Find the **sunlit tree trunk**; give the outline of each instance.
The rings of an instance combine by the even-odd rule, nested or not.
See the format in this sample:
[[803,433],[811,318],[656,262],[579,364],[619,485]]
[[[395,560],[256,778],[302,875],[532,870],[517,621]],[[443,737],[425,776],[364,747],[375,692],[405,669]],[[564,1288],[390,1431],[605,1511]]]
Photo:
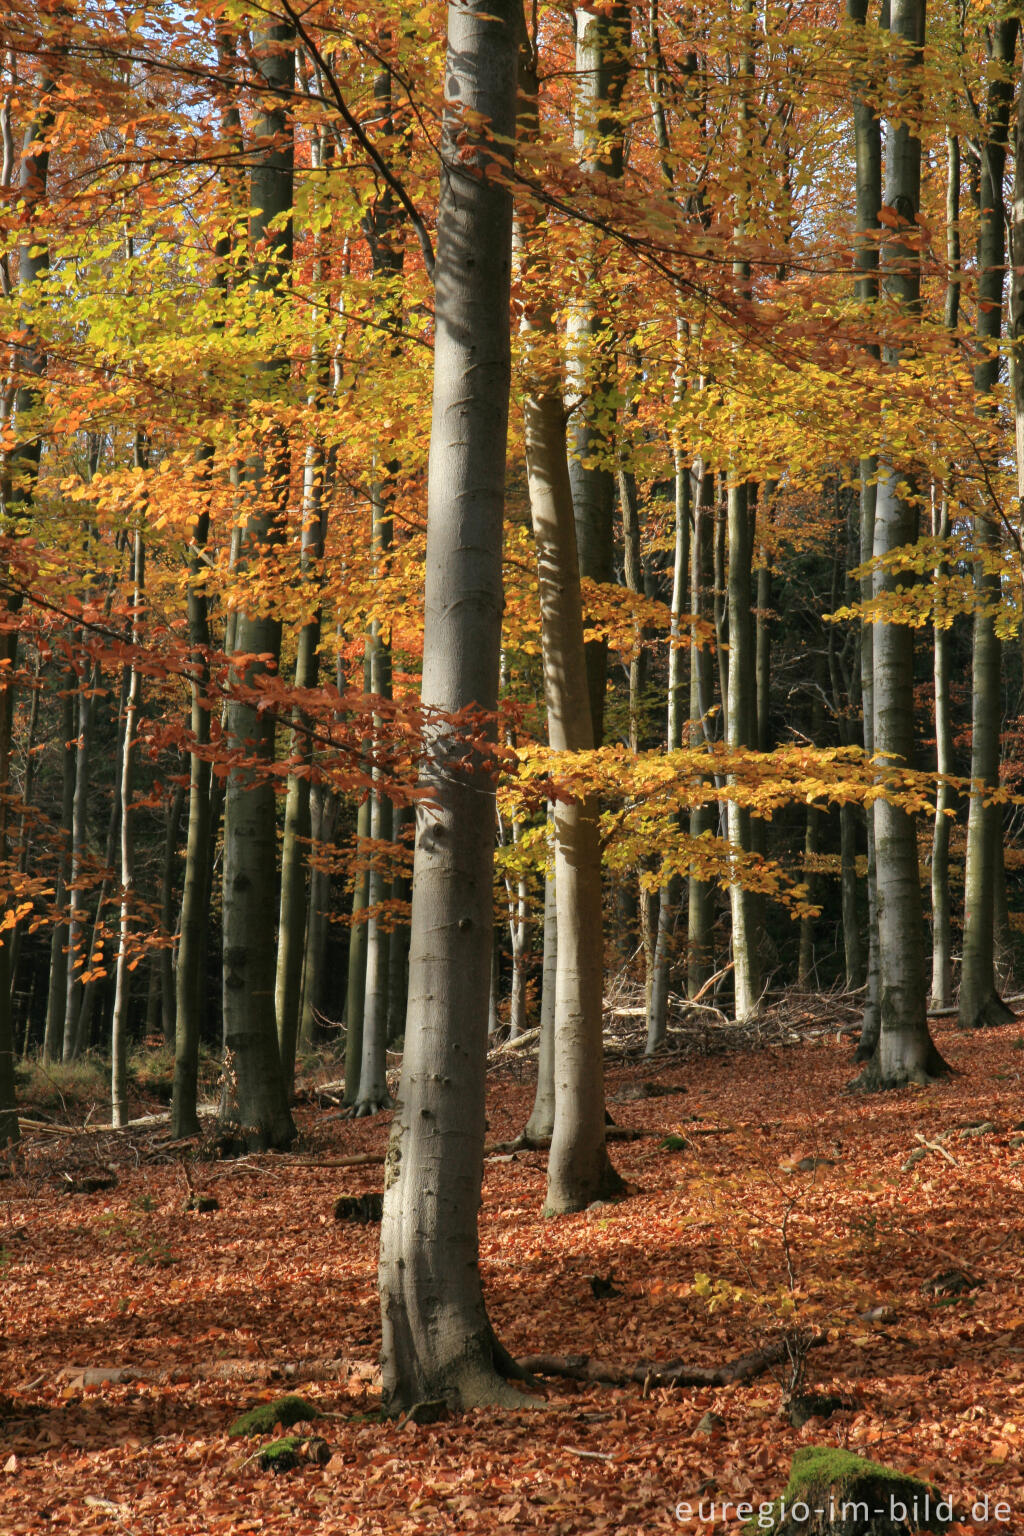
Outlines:
[[[854,77],[853,118],[856,165],[856,228],[855,265],[859,275],[855,291],[866,309],[879,297],[879,248],[877,238],[882,195],[881,125],[872,103],[874,82],[869,78]],[[877,1046],[881,1015],[875,829],[874,815],[869,808],[866,816],[868,939],[866,990],[862,1026],[857,1059],[870,1060]],[[871,559],[874,545],[877,457],[862,454],[859,463],[860,529],[860,561],[865,567]],[[861,687],[864,750],[870,757],[874,750],[874,692],[873,625],[864,621],[861,634]],[[857,26],[866,29],[868,0],[847,0],[847,17]],[[869,602],[873,593],[870,569],[861,577],[861,602]],[[884,4],[881,26],[887,23],[888,3]],[[867,350],[877,356],[878,348],[868,342]]]
[[[753,746],[756,727],[756,679],[751,571],[756,491],[748,482],[729,485],[727,514],[729,556],[727,597],[729,634],[728,701],[726,716],[726,746],[735,749]],[[759,939],[755,896],[743,885],[741,869],[731,875],[730,886],[735,1017],[739,1022],[751,1018],[759,1009],[762,992]],[[727,811],[729,842],[740,855],[752,849],[750,810],[729,798]]]
[[[999,786],[1001,703],[1001,643],[995,627],[1002,603],[999,571],[986,568],[984,556],[997,557],[1000,540],[999,508],[979,507],[973,519],[973,544],[981,559],[975,565],[975,599],[973,640],[971,786],[967,833],[964,887],[964,926],[959,1011],[960,1026],[974,1028],[1004,1022],[1015,1016],[998,995],[995,974],[995,898],[1000,858],[1001,809],[991,798]],[[977,334],[980,354],[974,370],[974,384],[981,411],[991,410],[987,398],[997,384],[1005,270],[1005,215],[1003,183],[1013,88],[1010,72],[1014,62],[1019,22],[1016,17],[992,23],[988,35],[990,72],[986,108],[986,139],[981,148],[977,258]]]
[[[393,1413],[420,1401],[442,1399],[464,1406],[511,1398],[499,1372],[511,1365],[488,1322],[481,1287],[477,1220],[483,1169],[487,1006],[493,929],[494,771],[453,727],[436,717],[428,727],[421,781],[429,800],[419,802],[413,884],[408,1018],[401,1081],[386,1168],[379,1280],[382,1310],[382,1374],[385,1409]],[[484,173],[504,166],[513,135],[520,14],[510,0],[470,0],[448,11],[448,43],[435,284],[434,388],[429,477],[422,699],[425,707],[451,714],[470,706],[492,713],[497,706],[502,596],[501,557],[510,366],[511,195],[502,177]]]
[[[693,508],[690,608],[694,618],[690,646],[690,667],[689,746],[696,749],[711,742],[709,715],[713,702],[714,667],[711,647],[696,625],[699,618],[709,625],[713,618],[713,544],[715,520],[714,477],[702,469]],[[688,878],[687,931],[687,995],[693,997],[712,976],[714,968],[713,939],[715,885],[692,870]],[[694,842],[715,830],[715,807],[708,802],[693,806],[689,816],[689,835]]]
[[[885,1088],[929,1080],[947,1071],[927,1028],[923,916],[915,815],[883,797],[876,801],[874,811],[880,975],[881,1021],[877,1048],[858,1082],[862,1088]],[[919,253],[910,239],[920,205],[921,146],[913,119],[919,107],[915,77],[920,65],[925,16],[924,0],[893,0],[890,29],[904,44],[897,90],[906,113],[888,126],[885,200],[898,219],[883,247],[887,292],[911,314],[918,304],[920,280]],[[914,630],[905,624],[880,622],[873,625],[874,751],[885,764],[910,764],[914,748]],[[918,498],[908,471],[889,462],[883,453],[879,457],[873,553],[877,563],[893,550],[914,543],[918,535]],[[874,591],[879,596],[894,582],[891,574],[875,566]],[[894,371],[898,366],[899,353],[890,347],[885,360]]]
[[[605,1140],[603,1036],[603,946],[600,849],[596,802],[591,797],[576,801],[559,800],[554,803],[555,889],[558,934],[554,1055],[555,1115],[549,1159],[546,1209],[553,1214],[577,1210],[622,1188],[609,1160]],[[527,476],[538,572],[544,679],[549,744],[557,751],[586,751],[594,740],[588,693],[580,574],[560,383],[543,346],[554,334],[544,242],[547,228],[540,223],[525,238],[524,270],[538,294],[523,321],[528,377],[524,409]],[[530,106],[521,106],[521,132],[529,134]],[[535,101],[532,81],[523,94]]]
[[[127,1120],[127,1057],[130,975],[132,903],[135,885],[135,860],[131,812],[134,786],[134,759],[139,717],[142,705],[142,678],[137,663],[132,662],[124,715],[120,786],[120,879],[121,887],[116,975],[111,1034],[111,1123],[118,1128]],[[132,643],[138,649],[142,639],[142,607],[145,591],[145,547],[141,529],[136,528],[133,537],[133,598]],[[136,465],[141,466],[143,459],[141,444],[136,442]]]

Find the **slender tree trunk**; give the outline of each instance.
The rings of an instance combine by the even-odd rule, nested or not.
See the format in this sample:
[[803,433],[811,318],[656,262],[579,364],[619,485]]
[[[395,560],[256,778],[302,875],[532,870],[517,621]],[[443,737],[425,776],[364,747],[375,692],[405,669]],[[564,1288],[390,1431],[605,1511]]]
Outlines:
[[[275,1010],[284,1081],[289,1099],[294,1093],[296,1049],[300,1031],[304,961],[306,952],[307,893],[311,829],[311,769],[314,755],[306,717],[296,709],[290,752],[300,771],[288,774],[281,860],[281,886],[275,1002]],[[326,508],[324,497],[327,457],[321,440],[307,446],[303,478],[303,501],[300,562],[303,583],[320,582],[319,567],[324,551]],[[330,359],[320,334],[330,309],[330,299],[319,292],[312,305],[309,371],[310,387],[309,404],[316,407],[329,388]],[[310,689],[316,686],[322,617],[319,598],[299,629],[294,677],[297,688]],[[326,140],[315,134],[310,143],[311,170],[320,170],[325,162]],[[319,247],[320,233],[314,229],[313,281],[321,286],[327,274]]]
[[[600,849],[596,803],[592,798],[554,803],[555,874],[558,938],[555,1017],[555,1118],[549,1157],[546,1208],[551,1213],[575,1212],[623,1187],[609,1160],[605,1140],[603,1037],[603,946]],[[529,370],[524,410],[526,458],[531,514],[538,564],[544,680],[549,743],[558,752],[586,751],[595,743],[583,636],[583,611],[571,482],[567,458],[560,382],[536,355],[554,332],[550,306],[543,293],[548,277],[543,224],[526,236],[524,266],[539,289],[539,300],[523,322]],[[525,87],[520,126],[524,137],[532,135],[536,96],[533,80]]]
[[[950,1007],[952,996],[952,931],[949,877],[949,854],[951,823],[954,816],[954,793],[946,777],[953,773],[953,739],[950,688],[950,631],[947,625],[936,623],[933,630],[933,670],[937,784],[933,832],[931,878],[932,934],[932,970],[930,1004],[935,1009]],[[950,532],[948,501],[943,492],[933,531],[940,540],[947,540]],[[947,563],[940,560],[935,573],[936,582],[940,583],[948,577]]]
[[[1005,1022],[1015,1016],[998,995],[995,974],[994,913],[1000,849],[1001,809],[992,799],[999,786],[1001,706],[1001,645],[996,626],[1001,607],[1001,583],[997,570],[987,568],[983,556],[999,554],[1000,534],[999,510],[979,507],[973,519],[973,544],[980,558],[975,566],[975,600],[973,644],[971,786],[967,833],[964,887],[964,925],[959,1012],[960,1027],[974,1028]],[[1003,182],[1013,91],[1012,70],[1020,21],[1015,17],[994,22],[989,30],[989,78],[986,109],[987,140],[982,146],[979,187],[977,338],[979,357],[973,373],[980,412],[992,411],[988,398],[997,384],[1005,270],[1005,216]]]
[[[274,785],[268,771],[274,756],[274,717],[235,694],[227,706],[228,747],[246,753],[258,766],[233,768],[228,777],[225,801],[223,889],[223,997],[225,1062],[220,1124],[224,1146],[250,1150],[288,1147],[296,1137],[282,1071],[274,1005],[276,933],[276,815]],[[264,99],[253,137],[266,146],[256,152],[250,175],[250,239],[255,253],[253,284],[269,297],[282,293],[292,255],[291,215],[294,154],[290,121],[280,102],[294,84],[293,28],[275,24],[253,35],[254,65],[274,95]],[[259,456],[248,465],[247,486],[251,501],[239,556],[239,568],[271,547],[282,536],[289,484],[289,445],[283,427],[268,429]],[[266,668],[265,656],[276,662],[280,655],[281,624],[277,618],[246,609],[237,611],[235,649],[245,659],[232,673],[233,686],[254,687]],[[257,365],[271,392],[287,381],[287,362],[275,357]]]
[[[206,555],[210,534],[211,477],[215,468],[213,445],[205,444],[199,448],[196,521],[188,552],[187,626],[190,650],[191,678],[190,726],[195,748],[190,754],[187,831],[175,981],[175,1060],[171,1107],[172,1137],[179,1139],[200,1133],[197,1109],[199,1050],[206,1010],[206,974],[213,874],[213,846],[220,814],[214,815],[211,765],[205,753],[210,744],[209,655],[211,636],[206,580]],[[221,300],[227,299],[233,236],[221,235],[215,244],[215,284]],[[229,100],[221,115],[221,130],[226,141],[242,151],[241,117],[237,104]],[[218,36],[218,63],[225,74],[231,73],[235,47],[228,33]],[[226,321],[217,317],[214,328],[222,331]],[[234,531],[231,543],[232,553],[238,555]],[[229,637],[225,633],[225,650],[230,653]]]
[[[937,780],[931,867],[932,943],[932,974],[930,1003],[933,1008],[947,1008],[952,1000],[952,925],[949,877],[949,854],[951,823],[955,815],[955,797],[946,777],[953,772],[953,743],[950,686],[950,629],[947,623],[936,622],[933,627],[933,674]],[[961,288],[960,198],[960,153],[958,136],[947,129],[946,251],[948,275],[943,321],[951,336],[957,330]],[[947,489],[943,486],[940,501],[933,511],[933,534],[941,541],[948,540],[951,530]],[[940,558],[933,575],[939,589],[949,578],[949,564]]]
[[[380,1256],[383,1394],[389,1412],[439,1398],[464,1406],[512,1398],[498,1373],[510,1364],[487,1319],[480,1280],[477,1217],[481,1193],[485,1114],[486,1022],[493,926],[494,772],[451,727],[436,719],[428,727],[421,781],[430,799],[418,805],[411,927],[409,1009],[400,1091],[387,1160]],[[509,0],[470,0],[448,11],[448,44],[435,285],[434,393],[429,472],[426,591],[422,696],[425,707],[452,713],[470,705],[491,713],[497,706],[502,595],[501,564],[510,355],[511,198],[503,176],[483,175],[485,165],[502,167],[514,132],[519,14]]]
[[[571,309],[568,324],[569,357],[566,402],[572,414],[570,422],[571,457],[569,466],[580,572],[585,577],[604,584],[613,581],[614,449],[608,397],[614,386],[614,335],[600,305],[587,300]],[[630,31],[628,7],[618,0],[603,10],[580,7],[575,10],[577,97],[575,138],[583,175],[615,181],[622,178],[624,162],[624,137],[621,119],[617,115],[628,72]],[[608,645],[603,639],[588,642],[586,654],[590,708],[595,744],[602,745]]]
[[[752,608],[751,572],[754,521],[753,486],[741,482],[728,487],[728,532],[729,554],[728,597],[729,649],[726,743],[729,748],[753,747],[756,728],[756,675]],[[742,858],[738,859],[730,878],[735,1019],[744,1022],[759,1011],[763,987],[761,974],[759,932],[754,894],[743,886]],[[728,827],[730,844],[737,854],[749,853],[752,847],[750,811],[732,799],[728,800]]]
[[557,925],[557,904],[553,871],[546,875],[544,890],[544,923],[543,962],[537,1082],[533,1107],[524,1132],[526,1141],[537,1143],[550,1137],[553,1133],[555,1109],[554,1063],[558,940]]
[[87,839],[89,775],[95,707],[95,689],[99,681],[99,669],[94,665],[89,687],[80,680],[77,702],[77,736],[73,803],[71,855],[70,861],[67,981],[62,1059],[66,1063],[76,1058],[80,1047],[78,1031],[82,997],[82,974],[87,969],[88,959],[84,946],[87,921],[83,888]]
[[[691,469],[678,444],[674,453],[675,526],[668,665],[668,699],[665,748],[671,753],[681,748],[684,722],[684,664],[685,656],[682,621],[688,590],[688,575],[690,559]],[[674,878],[663,883],[660,892],[651,994],[648,1006],[646,1055],[653,1055],[665,1041],[667,1027],[669,986],[674,932],[681,890],[681,880]]]
[[324,863],[326,851],[333,843],[338,814],[338,797],[318,784],[311,787],[311,848],[309,894],[309,915],[306,927],[306,945],[304,958],[300,1039],[305,1049],[312,1049],[318,1042],[321,1021],[327,1005],[326,990],[326,962],[331,894],[331,876]]
[[371,831],[371,802],[369,796],[358,806],[355,855],[357,872],[354,877],[349,945],[346,1007],[345,1101],[346,1106],[355,1104],[358,1098],[362,1057],[366,973],[367,929],[365,914],[369,897],[369,869],[366,864],[366,846]]
[[[871,102],[878,85],[871,76],[853,79],[853,117],[856,163],[856,224],[858,236],[854,260],[859,274],[856,286],[857,296],[866,308],[879,297],[879,215],[882,204],[881,124]],[[876,1050],[881,1016],[878,920],[874,815],[869,808],[866,816],[867,860],[868,944],[866,991],[858,1060],[869,1060]],[[877,456],[862,454],[859,464],[860,528],[860,560],[864,567],[871,560],[874,544]],[[861,684],[864,750],[869,757],[874,753],[874,701],[873,626],[864,621],[861,634]],[[855,25],[865,29],[869,0],[847,0],[847,16]],[[861,578],[861,602],[869,602],[873,593],[870,569]],[[869,342],[867,351],[878,357],[878,348]]]
[[[927,1025],[923,917],[915,816],[883,797],[875,802],[874,813],[881,1014],[878,1048],[859,1079],[860,1088],[889,1088],[932,1079],[948,1070],[932,1041]],[[908,238],[920,207],[921,145],[912,119],[919,108],[915,76],[921,60],[925,17],[924,0],[892,0],[891,30],[904,44],[898,88],[905,115],[891,121],[887,134],[886,201],[899,220],[885,242],[886,289],[911,315],[919,304],[919,254]],[[913,628],[899,623],[875,623],[873,636],[874,750],[886,764],[911,764],[914,750],[914,707]],[[878,466],[873,553],[877,563],[892,550],[914,543],[918,535],[918,500],[909,475],[882,457]],[[873,589],[878,596],[895,578],[876,565]],[[885,359],[893,370],[898,366],[898,353],[890,348]]]
[[[715,601],[713,592],[714,476],[701,472],[694,507],[694,521],[691,554],[691,583],[690,608],[696,620],[712,623]],[[687,994],[692,998],[706,983],[714,972],[713,926],[714,922],[715,886],[692,870],[688,878],[687,929]],[[694,749],[711,743],[709,715],[712,705],[714,668],[711,648],[694,622],[691,633],[690,654],[690,709],[689,746]],[[695,846],[702,837],[712,837],[715,825],[715,811],[712,803],[695,804],[689,815],[689,835]]]
[[174,1050],[176,1035],[176,975],[174,935],[175,927],[175,877],[181,820],[185,797],[184,787],[179,784],[175,789],[168,804],[160,887],[161,909],[161,937],[164,941],[158,952],[160,1023],[165,1046]]
[[54,905],[60,915],[54,926],[50,950],[50,970],[43,1050],[44,1064],[60,1060],[62,1055],[67,1001],[67,960],[68,926],[64,915],[64,904],[68,898],[76,758],[75,735],[75,698],[76,676],[72,668],[64,673],[61,703],[61,735],[62,787],[60,840]]
[[[120,872],[121,894],[115,991],[111,1031],[111,1122],[116,1127],[123,1126],[127,1118],[127,1056],[132,906],[135,883],[135,864],[131,816],[134,752],[142,700],[142,677],[133,660],[125,706],[120,781]],[[145,592],[145,547],[141,530],[137,528],[133,538],[133,600],[132,643],[137,649],[141,644],[142,622],[141,610]],[[136,466],[142,463],[140,444],[136,443]]]
[[[30,517],[39,469],[42,439],[32,419],[41,399],[37,381],[45,371],[46,358],[29,325],[24,326],[13,356],[18,379],[15,397],[15,424],[18,438],[9,458],[9,480],[5,488],[10,527],[21,532]],[[40,83],[40,103],[31,116],[23,140],[18,188],[21,217],[28,228],[19,248],[19,286],[24,299],[49,270],[49,247],[36,239],[31,223],[37,209],[46,200],[50,150],[44,145],[55,118],[48,102],[50,83],[45,77]],[[14,1066],[16,1050],[12,1009],[13,935],[0,934],[0,1146],[15,1143],[20,1137],[15,1101]],[[6,663],[6,676],[0,691],[0,867],[6,864],[10,855],[9,805],[18,640],[17,626],[0,624],[0,662]],[[12,592],[2,599],[6,618],[16,618],[23,600],[14,582]],[[5,899],[0,899],[0,917],[4,916]]]

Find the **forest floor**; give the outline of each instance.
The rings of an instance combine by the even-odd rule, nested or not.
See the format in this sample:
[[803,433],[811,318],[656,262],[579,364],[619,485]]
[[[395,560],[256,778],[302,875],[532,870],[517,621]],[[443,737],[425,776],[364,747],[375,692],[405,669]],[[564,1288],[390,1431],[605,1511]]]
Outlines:
[[[841,1445],[933,1480],[966,1517],[962,1531],[1024,1532],[1024,1046],[1020,1023],[968,1038],[942,1020],[932,1027],[957,1075],[949,1084],[860,1099],[840,1092],[852,1075],[850,1043],[833,1032],[792,1045],[609,1067],[609,1094],[616,1121],[654,1134],[611,1148],[635,1195],[557,1222],[543,1219],[545,1155],[492,1156],[486,1164],[480,1238],[486,1299],[498,1336],[514,1354],[585,1355],[629,1367],[644,1359],[722,1365],[798,1326],[828,1334],[807,1357],[808,1388],[850,1396],[855,1406],[796,1428],[781,1413],[783,1370],[723,1389],[616,1387],[549,1380],[546,1412],[474,1412],[428,1426],[379,1422],[377,1227],[334,1222],[336,1197],[381,1188],[379,1167],[332,1168],[342,1156],[384,1149],[388,1117],[352,1123],[314,1105],[299,1109],[304,1145],[297,1154],[194,1164],[194,1182],[220,1209],[187,1212],[183,1166],[150,1129],[119,1137],[26,1130],[26,1164],[0,1185],[0,1533],[12,1536],[60,1529],[131,1536],[378,1532],[712,1533],[739,1528],[723,1501],[766,1503],[784,1488],[793,1451],[807,1443]],[[259,1467],[260,1442],[229,1438],[227,1428],[244,1408],[298,1390],[323,1412],[311,1431],[329,1442],[330,1460],[277,1475]],[[533,1102],[527,1061],[508,1060],[489,1077],[490,1141],[515,1137]],[[64,1175],[116,1164],[117,1187],[68,1197]],[[616,1090],[649,1077],[685,1093],[617,1103]],[[596,1298],[588,1277],[613,1272],[615,1295]],[[984,1499],[1012,1510],[986,1524]],[[682,1152],[660,1146],[668,1134],[688,1140]]]

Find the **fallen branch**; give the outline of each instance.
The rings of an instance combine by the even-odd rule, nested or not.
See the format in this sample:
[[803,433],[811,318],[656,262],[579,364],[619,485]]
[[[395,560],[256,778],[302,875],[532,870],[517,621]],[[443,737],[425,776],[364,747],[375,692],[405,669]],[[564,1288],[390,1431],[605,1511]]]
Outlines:
[[[648,1387],[676,1386],[695,1387],[719,1387],[748,1382],[775,1365],[787,1362],[790,1357],[789,1341],[784,1339],[720,1366],[704,1367],[688,1365],[679,1360],[662,1363],[642,1362],[632,1367],[623,1367],[586,1356],[528,1356],[519,1361],[521,1368],[536,1376],[551,1376],[616,1386],[635,1384]],[[815,1335],[803,1347],[809,1349],[826,1343],[826,1335]]]
[[915,1132],[914,1135],[916,1140],[927,1149],[938,1153],[944,1158],[953,1166],[957,1166],[956,1159],[939,1142],[927,1139],[922,1133]]

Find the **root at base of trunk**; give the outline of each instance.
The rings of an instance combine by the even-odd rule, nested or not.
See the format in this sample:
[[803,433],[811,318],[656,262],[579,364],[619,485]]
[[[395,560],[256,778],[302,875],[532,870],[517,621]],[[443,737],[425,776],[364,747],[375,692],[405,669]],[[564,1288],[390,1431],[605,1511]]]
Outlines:
[[547,1217],[574,1214],[586,1209],[592,1204],[623,1199],[630,1193],[629,1187],[606,1157],[603,1170],[599,1178],[584,1190],[564,1189],[553,1192],[549,1186],[543,1213]]
[[492,1407],[523,1411],[534,1411],[545,1407],[545,1401],[532,1397],[510,1384],[514,1379],[537,1389],[542,1384],[501,1345],[492,1330],[466,1356],[457,1368],[450,1366],[443,1380],[431,1385],[429,1392],[421,1385],[418,1395],[406,1385],[399,1384],[386,1401],[387,1416],[397,1418],[411,1410],[427,1396],[434,1402],[444,1403],[450,1411],[459,1412],[478,1407]]
[[369,1117],[394,1108],[394,1100],[386,1093],[382,1098],[359,1100],[342,1111],[345,1118],[360,1118]]
[[992,992],[982,1003],[969,1014],[965,1014],[962,1007],[958,1017],[958,1027],[962,1029],[979,1029],[995,1027],[1015,1021],[1016,1015],[997,993]]
[[890,1091],[914,1085],[925,1086],[947,1080],[953,1075],[953,1070],[941,1055],[935,1046],[931,1044],[924,1063],[902,1069],[883,1076],[877,1051],[866,1064],[857,1078],[847,1085],[845,1092],[863,1094]]

